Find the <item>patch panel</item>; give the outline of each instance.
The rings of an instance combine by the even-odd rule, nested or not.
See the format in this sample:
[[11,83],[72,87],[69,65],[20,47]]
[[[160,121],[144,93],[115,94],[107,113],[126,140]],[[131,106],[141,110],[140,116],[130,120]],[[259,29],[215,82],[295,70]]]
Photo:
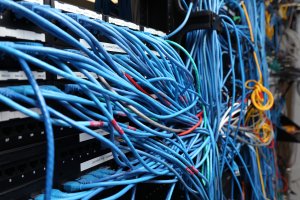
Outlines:
[[1,10],[0,17],[0,36],[1,40],[15,40],[15,39],[28,41],[32,41],[45,42],[46,40],[46,34],[38,27],[28,20],[25,19],[19,16],[17,16],[13,13],[7,10]]
[[162,37],[166,36],[166,33],[152,28],[147,27],[143,27],[143,29],[142,29],[144,32],[149,33],[156,36],[161,36]]
[[[0,59],[0,87],[10,86],[15,85],[26,85],[28,84],[28,80],[26,74],[21,70],[22,68],[21,67],[15,59],[4,54],[3,54]],[[32,73],[35,78],[36,81],[40,84],[44,84],[52,82],[53,84],[54,76],[49,73],[46,72],[39,69],[33,65],[31,65]]]
[[[79,136],[79,142],[83,142],[88,140],[95,139],[95,138],[85,133],[80,133]],[[95,132],[102,135],[103,136],[109,135],[109,132],[108,132],[103,129],[97,129],[93,131],[95,131]]]
[[[21,119],[15,119],[8,121],[0,122],[0,151],[16,148],[19,148],[28,145],[45,141],[45,136],[44,127],[43,123],[37,121],[30,118],[25,118]],[[87,134],[78,132],[78,130],[66,127],[58,127],[53,127],[54,131],[54,137],[59,138],[70,135],[75,135],[78,143],[82,142],[94,139],[94,138]],[[102,129],[95,129],[94,131],[99,134],[104,135],[102,136],[108,135],[108,132]]]
[[94,19],[104,20],[103,19],[103,15],[87,9],[81,8],[80,8],[77,6],[70,4],[59,1],[54,1],[54,8],[67,12],[80,14],[91,18]]
[[[15,81],[22,80],[28,80],[26,76],[24,71],[8,71],[0,70],[0,81],[4,81],[17,80]],[[33,75],[34,76],[36,80],[46,80],[46,72],[32,71]]]
[[107,15],[106,21],[109,23],[117,25],[122,27],[126,27],[133,30],[140,30],[141,28],[140,26],[135,24],[131,22],[129,22],[116,18],[108,16]]
[[[156,36],[160,36],[162,37],[166,35],[166,33],[162,31],[158,30],[148,27],[143,26],[127,21],[117,18],[109,16],[106,16],[96,12],[86,9],[67,3],[59,1],[54,1],[54,7],[61,10],[66,12],[82,14],[83,15],[89,17],[93,19],[99,19],[118,26],[125,27],[126,27],[133,30],[138,30],[146,32]],[[114,46],[111,50],[111,47],[107,45],[109,44],[104,44],[104,48],[108,51],[113,50],[111,51],[114,52],[118,52],[118,50],[114,51]],[[122,52],[123,51],[119,52],[122,53]]]
[[82,172],[99,165],[113,159],[113,155],[112,152],[107,152],[109,153],[106,153],[102,155],[86,161],[81,163],[80,164],[80,171]]
[[[13,57],[6,54],[2,54],[0,58],[0,70],[3,74],[3,78],[1,79],[9,79],[6,81],[15,80],[21,81],[27,79],[24,72],[23,72],[21,67],[18,61]],[[32,65],[31,68],[34,73],[33,74],[37,77],[44,78],[45,75],[46,75],[47,78],[47,73],[45,74],[44,71],[43,71]],[[15,42],[23,42],[30,45],[42,46],[42,44],[41,43],[25,41],[23,40],[19,40]],[[7,42],[8,38],[2,38],[0,37],[1,40],[5,40],[2,42]],[[5,80],[1,81],[4,82],[5,82]]]
[[[28,41],[32,41],[41,42],[47,45],[61,47],[68,47],[65,43],[50,35],[41,30],[40,28],[28,21],[23,19],[19,20],[17,16],[10,12],[5,11],[1,13],[0,22],[0,40],[4,40]],[[76,6],[58,1],[54,1],[53,7],[66,12],[74,13],[79,14],[95,19],[103,20],[109,23],[120,26],[128,28],[134,30],[142,30],[148,33],[159,36],[164,36],[165,33],[151,28],[139,26],[139,25],[116,18],[108,16],[104,16],[101,14],[87,9],[83,9]],[[125,53],[123,49],[98,35],[95,35],[97,39],[101,42],[105,50],[112,53]],[[87,47],[89,47],[83,39],[77,38],[81,43]],[[39,5],[43,2],[38,1]],[[3,78],[5,80],[5,73]]]
[[[3,198],[5,197],[9,199],[9,195],[13,195],[12,197],[17,198],[13,191],[18,193],[19,189],[29,184],[34,184],[38,184],[39,180],[43,179],[45,174],[45,163],[46,159],[45,152],[45,143],[37,143],[39,144],[31,145],[26,147],[0,152],[0,197]],[[112,159],[112,157],[107,149],[105,151],[105,147],[95,140],[90,140],[83,142],[79,142],[78,136],[71,135],[61,138],[55,140],[56,150],[56,154],[55,169],[57,169],[55,179],[54,181],[56,185],[60,185],[65,181],[73,179],[79,176],[83,172],[91,170]],[[19,196],[24,198],[31,196],[29,195],[37,191],[37,186],[41,192],[44,185],[40,183],[25,193]]]
[[[46,148],[44,124],[26,117],[18,111],[4,110],[0,114],[0,199],[21,199],[33,197],[39,193],[43,193],[46,159]],[[72,128],[55,126],[54,129],[56,162],[55,163],[55,170],[54,187],[59,188],[64,181],[71,180],[93,169],[109,162],[109,166],[113,166],[113,155],[105,146],[101,146],[99,142],[89,135],[85,133],[81,133]],[[68,48],[63,41],[59,41],[55,38],[45,33],[32,23],[26,21],[25,26],[18,26],[24,18],[19,18],[10,12],[4,11],[1,19],[0,28],[6,31],[0,37],[0,41],[25,42],[30,45],[47,46],[62,48]],[[23,85],[27,80],[24,72],[20,70],[18,62],[7,55],[1,56],[0,77],[0,82],[7,85]],[[95,19],[103,18],[110,23],[135,30],[140,30],[143,28],[132,23],[110,17],[105,17],[87,10],[79,10],[71,8],[69,11],[85,15]],[[48,84],[63,87],[64,82],[61,77],[37,70],[35,66],[30,66],[33,74],[39,85]],[[97,39],[102,42],[104,49],[111,53],[125,54],[126,52],[116,45],[111,43],[99,34],[92,32]],[[104,136],[110,134],[105,130],[96,128],[95,132]],[[83,79],[87,78],[81,72],[75,72],[76,76]],[[66,28],[53,21],[55,25],[68,32]],[[36,54],[36,57],[47,62],[47,57],[42,57]],[[31,108],[31,110],[40,114],[40,110],[36,108]],[[63,108],[56,110],[61,110],[64,114],[68,115]],[[51,100],[47,100],[47,104],[52,106]],[[158,34],[150,30],[149,33],[153,34]],[[128,119],[119,120],[116,115],[117,121],[123,121]],[[91,74],[96,78],[96,74]],[[152,51],[157,55],[159,53]],[[72,116],[73,119],[77,117]]]
[[138,25],[134,23],[130,22],[120,19],[108,16],[105,16],[103,15],[87,9],[80,8],[77,6],[71,4],[65,3],[58,1],[54,1],[54,7],[63,11],[73,13],[81,14],[88,17],[95,19],[98,19],[107,21],[109,23],[114,24],[120,26],[129,28],[133,30],[141,30],[141,27]]
[[[25,115],[19,111],[11,110],[7,110],[5,111],[0,111],[0,122],[4,122],[14,119],[22,119],[27,118],[29,117]],[[41,114],[41,113],[40,109],[36,108],[28,108],[31,110],[39,114]]]
[[0,37],[13,38],[32,41],[37,41],[44,42],[46,41],[46,37],[44,33],[39,33],[31,31],[20,29],[13,29],[5,27],[0,27]]

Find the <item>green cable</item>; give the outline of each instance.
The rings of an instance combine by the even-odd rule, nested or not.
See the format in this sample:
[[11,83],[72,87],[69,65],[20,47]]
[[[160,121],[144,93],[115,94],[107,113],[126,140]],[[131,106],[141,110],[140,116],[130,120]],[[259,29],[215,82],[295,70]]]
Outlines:
[[207,127],[207,120],[208,122],[206,114],[206,110],[204,106],[202,106],[203,112],[204,126],[205,130]]
[[241,17],[239,16],[234,16],[233,19],[235,22],[240,22],[241,21]]
[[[206,160],[206,165],[207,169],[206,167],[207,171],[206,173],[208,182],[210,182],[210,158],[209,160],[210,156],[208,156],[208,158]],[[209,146],[204,147],[207,148],[204,150],[208,151],[210,147],[211,146],[207,147]],[[210,151],[209,154],[211,153]]]
[[[199,75],[196,63],[195,62],[191,55],[188,53],[186,49],[177,43],[173,41],[167,40],[165,40],[166,42],[175,46],[184,52],[188,57],[191,61],[193,68],[194,69],[197,83],[197,88],[199,96],[200,94],[200,84]],[[206,111],[204,106],[201,107],[203,107],[204,117],[204,127],[207,128],[207,120]]]
[[[199,75],[196,63],[195,62],[191,55],[186,51],[186,49],[177,43],[169,40],[164,40],[168,43],[175,46],[184,52],[188,57],[191,61],[192,65],[194,69],[197,83],[197,89],[200,96],[200,84]],[[207,121],[206,110],[204,106],[202,106],[203,110],[204,120],[204,127],[206,130],[207,126]],[[207,167],[210,167],[209,161],[207,159],[206,163]],[[207,177],[209,177],[209,169],[207,172]],[[206,152],[208,150],[206,146],[205,149]],[[203,166],[201,170],[203,174]],[[205,186],[205,182],[203,180],[203,182]]]
[[193,68],[194,69],[197,83],[197,89],[200,96],[200,84],[199,75],[198,71],[197,66],[194,60],[187,50],[183,47],[177,43],[173,41],[168,40],[164,40],[168,43],[175,46],[185,53],[191,61]]

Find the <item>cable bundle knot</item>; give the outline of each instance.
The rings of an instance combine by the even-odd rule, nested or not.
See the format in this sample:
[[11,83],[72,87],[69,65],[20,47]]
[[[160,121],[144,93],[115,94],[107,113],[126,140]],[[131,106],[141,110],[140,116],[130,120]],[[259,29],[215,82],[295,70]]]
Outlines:
[[[251,96],[251,100],[254,106],[260,111],[266,111],[271,109],[274,103],[274,98],[271,92],[259,82],[254,80],[248,80],[246,83],[246,88],[254,91],[252,92]],[[249,84],[254,82],[254,86],[250,86]],[[265,98],[266,96],[266,100]]]

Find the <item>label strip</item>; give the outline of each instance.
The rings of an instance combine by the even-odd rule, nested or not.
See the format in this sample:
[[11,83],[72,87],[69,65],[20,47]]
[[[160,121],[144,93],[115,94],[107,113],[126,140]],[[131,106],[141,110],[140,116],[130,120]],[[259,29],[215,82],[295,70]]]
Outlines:
[[[92,139],[96,139],[94,137],[90,135],[85,133],[81,133],[80,135],[79,133],[79,142],[82,142],[87,141]],[[93,131],[96,131],[94,132],[101,134],[103,136],[107,135],[110,133],[102,129],[98,129]]]
[[114,158],[113,157],[113,156],[111,152],[107,153],[103,155],[92,159],[87,161],[80,164],[80,168],[81,172],[91,168],[108,161]]

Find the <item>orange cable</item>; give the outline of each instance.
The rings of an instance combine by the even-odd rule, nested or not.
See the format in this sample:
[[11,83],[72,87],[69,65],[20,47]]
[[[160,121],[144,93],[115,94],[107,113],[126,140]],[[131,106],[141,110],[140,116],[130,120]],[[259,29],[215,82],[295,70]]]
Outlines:
[[196,117],[199,117],[199,121],[194,126],[189,129],[185,131],[180,133],[180,134],[177,135],[182,136],[183,136],[188,134],[195,130],[198,126],[200,126],[201,123],[203,119],[202,117],[203,111],[202,111],[196,115],[198,116]]

